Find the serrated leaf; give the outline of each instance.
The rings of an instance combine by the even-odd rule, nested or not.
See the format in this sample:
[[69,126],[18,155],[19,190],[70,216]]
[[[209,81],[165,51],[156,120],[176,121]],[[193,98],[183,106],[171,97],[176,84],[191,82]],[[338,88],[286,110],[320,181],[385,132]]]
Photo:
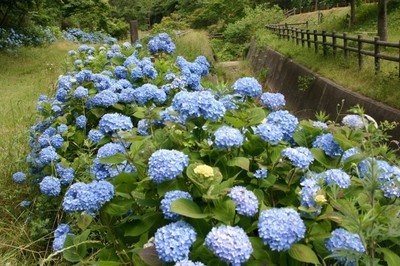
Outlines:
[[315,265],[320,265],[320,263],[317,256],[313,250],[308,246],[303,244],[292,244],[292,245],[288,252],[290,256],[296,260],[307,263],[312,263]]
[[228,167],[229,166],[235,166],[239,167],[244,170],[249,171],[250,161],[248,158],[242,157],[236,157],[227,162]]
[[184,216],[196,219],[202,219],[206,218],[210,214],[204,213],[202,212],[200,208],[196,203],[191,200],[183,198],[179,198],[181,199],[174,200],[171,204],[171,211]]

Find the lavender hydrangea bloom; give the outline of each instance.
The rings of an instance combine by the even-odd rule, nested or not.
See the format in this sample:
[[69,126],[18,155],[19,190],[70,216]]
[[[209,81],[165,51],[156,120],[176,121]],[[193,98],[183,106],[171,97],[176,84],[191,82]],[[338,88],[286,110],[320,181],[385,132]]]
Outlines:
[[20,184],[24,183],[26,180],[26,174],[22,172],[17,172],[13,174],[12,178],[15,183]]
[[297,242],[301,240],[304,236],[306,229],[305,225],[300,216],[295,210],[288,208],[274,208],[262,212],[259,218],[258,226],[258,230],[260,238],[264,241],[264,244],[268,245],[272,250],[283,251],[289,250],[292,244]]
[[258,179],[263,179],[267,177],[268,172],[266,168],[262,168],[257,170],[256,171],[254,174],[254,176]]
[[73,94],[73,95],[76,99],[80,99],[84,98],[88,96],[88,89],[85,88],[81,86],[78,86],[75,90]]
[[333,183],[337,185],[342,188],[346,188],[349,187],[351,182],[350,177],[347,173],[339,169],[331,169],[324,172],[325,180],[325,184],[329,184]]
[[342,120],[342,124],[346,125],[355,130],[364,128],[364,124],[362,119],[361,116],[357,115],[346,115]]
[[172,211],[171,210],[171,204],[174,200],[182,198],[192,200],[192,196],[187,192],[178,190],[173,190],[175,191],[170,191],[165,194],[163,200],[161,200],[161,209],[164,215],[164,218],[170,220],[176,221],[180,219],[181,217],[182,216]]
[[135,81],[141,78],[143,78],[144,75],[142,69],[140,67],[136,67],[132,69],[131,74],[131,78]]
[[339,228],[332,231],[332,237],[325,241],[325,245],[331,254],[335,255],[335,259],[342,264],[351,265],[355,265],[356,259],[350,260],[344,257],[337,255],[339,250],[347,250],[353,253],[365,253],[365,248],[361,240],[359,235],[351,233],[344,229]]
[[214,144],[217,148],[222,149],[228,148],[236,146],[241,146],[243,143],[244,138],[240,131],[238,129],[231,127],[225,126],[221,126],[223,127],[218,128],[216,132],[214,133],[215,139]]
[[333,135],[331,133],[327,133],[316,137],[312,144],[314,148],[321,148],[324,152],[327,155],[332,158],[337,157],[335,156],[340,156],[343,152],[342,148],[339,145],[334,139]]
[[246,77],[236,80],[235,82],[232,86],[232,88],[233,92],[237,93],[243,96],[247,96],[256,97],[260,96],[262,92],[262,87],[256,79],[251,77]]
[[94,107],[108,107],[113,105],[117,103],[119,99],[118,95],[109,89],[101,91],[94,96],[90,98],[89,99],[86,103],[86,106],[90,109]]
[[147,83],[140,87],[135,90],[134,90],[133,94],[136,101],[139,105],[143,105],[147,102],[151,100],[155,100],[154,101],[159,103],[163,103],[166,101],[167,97],[164,91],[158,88],[157,86]]
[[195,60],[194,62],[200,66],[202,70],[200,74],[203,76],[207,75],[209,73],[209,69],[210,65],[205,56],[198,56]]
[[262,104],[263,105],[267,107],[269,109],[273,111],[275,111],[286,104],[285,98],[283,94],[279,93],[273,93],[267,92],[262,94],[260,99]]
[[147,119],[142,119],[138,121],[138,125],[137,126],[138,130],[137,131],[138,135],[145,136],[149,135],[149,131],[150,121]]
[[45,165],[48,165],[58,160],[59,158],[59,157],[54,147],[50,146],[47,147],[42,149],[39,153],[40,162]]
[[253,248],[251,243],[248,237],[243,229],[237,226],[233,227],[231,226],[222,225],[213,228],[207,235],[205,239],[205,243],[210,250],[219,258],[223,261],[232,265],[233,266],[239,266],[247,261],[250,257],[253,252]]
[[88,134],[88,139],[93,142],[97,144],[98,143],[103,139],[104,135],[101,131],[95,129],[91,129]]
[[267,119],[266,123],[272,126],[274,126],[280,128],[283,134],[283,140],[290,142],[298,124],[298,119],[287,111],[285,110],[286,111],[278,110],[280,111],[276,111],[269,114],[266,119]]
[[172,40],[167,33],[160,33],[151,39],[148,44],[148,49],[151,54],[154,54],[160,51],[163,51],[169,54],[173,54],[176,48],[176,47]]
[[131,103],[133,102],[135,98],[134,93],[134,89],[132,88],[127,88],[123,90],[118,94],[118,101],[124,103]]
[[133,127],[132,121],[131,121],[130,117],[117,113],[112,113],[110,114],[106,114],[100,119],[99,124],[99,131],[104,134],[110,134],[119,131],[123,130],[130,131]]
[[112,199],[114,195],[114,186],[110,183],[106,181],[93,181],[88,184],[81,182],[74,183],[68,190],[65,194],[62,205],[65,212],[85,211],[87,213],[93,215],[95,211],[98,211],[104,204]]
[[284,134],[283,133],[281,129],[281,128],[271,124],[265,123],[261,124],[254,128],[254,133],[260,136],[263,140],[272,144],[276,144],[283,139]]
[[300,182],[301,187],[301,191],[299,192],[301,201],[301,206],[303,206],[309,208],[314,208],[317,210],[312,214],[317,215],[321,212],[322,207],[317,205],[314,198],[321,189],[320,185],[319,184],[319,179],[313,176],[310,178],[303,177],[305,178]]
[[54,240],[52,246],[54,251],[58,251],[62,249],[63,249],[65,240],[67,236],[70,232],[70,228],[69,225],[65,224],[60,224],[57,228],[54,233]]
[[87,120],[87,119],[85,115],[81,115],[77,117],[75,122],[77,126],[77,127],[82,128],[84,128],[86,126]]
[[183,260],[178,262],[173,266],[206,266],[206,265],[200,262],[194,262],[190,260]]
[[286,157],[291,161],[294,166],[300,168],[304,170],[308,168],[310,164],[314,161],[314,159],[311,153],[307,148],[303,147],[299,147],[295,148],[285,148],[282,152],[282,156]]
[[52,176],[48,176],[44,177],[40,184],[40,187],[41,193],[50,196],[57,196],[60,194],[61,190],[61,185],[60,180]]
[[166,262],[175,262],[184,260],[188,260],[190,248],[195,241],[197,234],[192,226],[182,221],[179,221],[174,223],[169,224],[158,229],[155,234],[155,238],[154,242],[157,253],[160,260]]
[[189,162],[189,157],[183,153],[179,151],[175,150],[170,150],[160,149],[152,154],[149,159],[149,175],[152,180],[158,184],[163,182],[163,181],[175,179],[179,174],[181,174],[185,167],[187,167]]
[[64,168],[61,163],[58,163],[56,166],[56,170],[57,176],[61,177],[60,183],[63,185],[67,185],[71,184],[75,177],[75,172],[73,168]]
[[236,186],[232,187],[228,195],[233,201],[236,205],[236,212],[239,214],[252,217],[253,216],[258,212],[258,205],[259,203],[257,198],[253,192],[249,190],[242,186]]
[[313,124],[314,127],[321,129],[327,129],[328,127],[329,126],[325,123],[320,121],[314,121]]
[[50,138],[50,142],[53,147],[57,149],[61,148],[64,142],[64,138],[59,134],[57,134],[55,135]]
[[360,148],[358,147],[354,147],[349,149],[344,152],[341,158],[341,162],[343,163],[346,162],[347,159],[352,156],[360,153]]

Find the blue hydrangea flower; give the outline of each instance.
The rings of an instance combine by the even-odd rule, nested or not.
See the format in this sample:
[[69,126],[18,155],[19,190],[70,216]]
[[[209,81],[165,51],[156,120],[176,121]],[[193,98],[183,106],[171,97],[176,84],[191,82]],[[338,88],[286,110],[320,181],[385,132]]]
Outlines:
[[103,140],[104,134],[100,131],[95,129],[91,129],[88,134],[88,139],[97,144],[98,143],[99,143],[102,138]]
[[148,77],[153,80],[157,78],[158,73],[157,71],[152,64],[147,64],[142,67],[143,75]]
[[348,158],[352,156],[360,153],[360,148],[358,147],[354,147],[349,149],[344,152],[341,158],[341,162],[343,162],[344,163]]
[[172,40],[167,33],[160,33],[152,38],[149,42],[148,45],[148,49],[151,54],[154,54],[160,51],[163,51],[169,54],[173,54],[176,48],[176,47]]
[[25,208],[30,206],[31,202],[32,201],[26,200],[25,200],[20,203],[20,207]]
[[100,120],[99,123],[99,130],[104,134],[110,134],[121,130],[130,131],[133,127],[132,121],[131,121],[130,117],[117,113],[113,113],[109,114],[105,114]]
[[207,75],[209,73],[209,69],[210,65],[205,56],[200,55],[200,56],[197,57],[194,62],[200,66],[202,70],[202,72],[200,74],[203,76]]
[[109,89],[101,91],[87,101],[86,106],[90,109],[94,107],[109,107],[117,103],[119,99],[118,94],[115,93]]
[[233,92],[237,93],[243,96],[247,96],[256,97],[260,96],[262,92],[262,87],[256,79],[252,77],[246,77],[236,80],[235,82],[232,86],[232,88]]
[[124,66],[116,66],[114,70],[114,72],[117,78],[122,79],[126,79],[128,75],[127,70]]
[[50,138],[50,142],[53,147],[57,149],[62,147],[62,146],[64,142],[64,138],[59,134],[57,134],[55,135]]
[[329,184],[333,183],[337,185],[342,188],[346,188],[349,187],[351,182],[350,177],[347,173],[339,169],[331,169],[324,172],[325,180],[325,184]]
[[228,195],[233,201],[236,205],[236,212],[239,214],[252,217],[253,216],[258,212],[258,205],[259,203],[257,198],[253,192],[249,190],[242,186],[233,186],[228,194]]
[[206,265],[200,262],[194,262],[190,260],[183,260],[178,262],[173,266],[206,266]]
[[85,115],[81,115],[77,117],[75,122],[77,126],[77,127],[82,128],[84,128],[86,126],[87,120],[87,119]]
[[236,146],[241,146],[243,143],[244,138],[240,131],[238,129],[231,127],[225,126],[221,126],[223,127],[218,128],[214,134],[215,138],[214,144],[217,148],[222,149],[228,148]]
[[41,193],[50,196],[57,196],[60,194],[61,190],[61,185],[60,180],[52,176],[48,176],[44,177],[40,184],[40,187]]
[[118,94],[118,101],[124,103],[132,103],[135,99],[134,93],[134,89],[132,88],[127,88],[123,90]]
[[346,125],[355,130],[364,128],[364,124],[362,119],[361,116],[357,115],[346,115],[342,120],[342,124]]
[[114,195],[114,187],[111,183],[101,180],[103,181],[93,181],[88,184],[81,182],[74,183],[70,187],[65,194],[62,205],[65,212],[83,211],[94,216],[94,212],[99,210],[104,204],[112,199]]
[[181,174],[185,167],[187,167],[189,163],[189,157],[183,153],[179,151],[175,150],[170,150],[160,149],[152,154],[149,159],[148,166],[149,164],[149,175],[152,180],[158,184],[163,182],[163,181],[176,179],[175,178]]
[[143,78],[144,75],[142,69],[140,67],[136,67],[132,69],[131,74],[131,78],[135,81],[141,78]]
[[254,174],[254,176],[258,179],[263,179],[267,177],[268,172],[266,168],[262,168],[257,170],[256,171]]
[[59,163],[56,165],[56,169],[57,177],[58,175],[61,179],[60,181],[62,185],[67,185],[71,184],[75,177],[75,172],[73,168],[64,168],[61,163]]
[[171,204],[174,200],[182,198],[192,200],[192,199],[191,195],[187,192],[178,190],[173,190],[175,191],[170,191],[165,194],[163,200],[161,200],[161,209],[164,215],[164,218],[169,220],[173,220],[175,221],[180,219],[181,217],[182,216],[170,210]]
[[149,131],[150,121],[147,119],[142,119],[138,121],[138,125],[137,126],[138,130],[137,131],[138,135],[145,136],[149,135]]
[[[360,253],[365,253],[365,248],[361,240],[359,235],[351,233],[343,228],[339,228],[332,231],[332,237],[325,241],[325,245],[331,254],[335,255],[335,259],[342,264],[351,265],[355,265],[357,259],[350,260],[344,257],[337,255],[338,251],[346,250],[352,253],[357,256],[357,252]],[[361,254],[358,254],[359,258]]]
[[378,160],[374,158],[370,157],[370,158],[365,159],[359,163],[358,167],[360,178],[370,177],[374,172],[377,176],[377,180],[389,180],[393,173],[393,169],[391,165],[387,162],[382,160]]
[[192,226],[182,221],[179,221],[174,223],[169,224],[160,228],[156,231],[155,236],[154,242],[157,253],[160,260],[166,262],[175,262],[184,260],[188,260],[190,248],[195,241],[197,234]]
[[81,86],[78,86],[75,90],[73,94],[74,97],[78,99],[80,99],[84,98],[88,96],[88,89],[85,88]]
[[281,251],[285,251],[289,250],[292,244],[297,242],[301,240],[304,236],[306,229],[305,225],[300,216],[295,210],[288,208],[275,208],[263,211],[259,217],[258,228],[259,235],[265,244],[269,246],[271,250]]
[[279,127],[281,130],[283,134],[283,140],[290,142],[298,124],[298,120],[295,116],[291,115],[288,111],[284,110],[280,110],[271,113],[266,117],[267,121],[266,123],[271,125],[272,126]]
[[133,92],[135,100],[138,104],[139,105],[143,105],[147,102],[151,100],[153,100],[159,103],[163,103],[166,101],[167,97],[164,91],[158,88],[157,86],[148,83],[138,88]]
[[40,162],[44,165],[49,165],[53,162],[57,161],[59,158],[59,157],[54,147],[50,146],[43,148],[39,153]]
[[24,183],[26,180],[26,174],[22,172],[17,172],[13,174],[12,178],[15,183],[20,184]]
[[313,124],[314,127],[321,129],[327,129],[328,127],[329,126],[325,123],[320,121],[314,121]]
[[207,235],[205,239],[205,243],[210,250],[219,258],[223,261],[232,265],[233,266],[239,266],[247,261],[250,257],[253,252],[252,245],[248,237],[243,229],[237,226],[233,227],[231,226],[222,225],[213,228]]
[[279,93],[273,93],[267,92],[262,94],[260,99],[263,106],[265,106],[270,110],[275,111],[286,104],[285,98],[283,94]]
[[263,140],[272,144],[276,144],[283,139],[284,134],[283,133],[280,127],[278,127],[275,125],[264,123],[265,124],[261,124],[254,128],[254,133],[260,136]]
[[338,156],[340,156],[343,152],[342,148],[339,145],[334,139],[333,135],[330,133],[325,133],[327,134],[323,134],[316,137],[312,144],[314,148],[321,148],[324,152],[327,155],[332,158]]
[[65,224],[60,224],[57,228],[54,233],[54,240],[52,246],[54,251],[58,251],[62,249],[63,249],[65,240],[67,236],[70,232],[70,228],[69,225]]
[[301,190],[299,193],[301,197],[301,206],[303,206],[309,208],[315,208],[316,210],[315,214],[319,214],[321,210],[321,206],[317,205],[314,198],[321,189],[319,185],[318,179],[314,178],[304,178],[300,184],[301,186]]
[[287,158],[291,161],[294,166],[300,168],[304,170],[308,168],[310,164],[314,161],[314,158],[311,153],[307,148],[303,147],[299,147],[295,148],[285,148],[282,152],[282,156]]

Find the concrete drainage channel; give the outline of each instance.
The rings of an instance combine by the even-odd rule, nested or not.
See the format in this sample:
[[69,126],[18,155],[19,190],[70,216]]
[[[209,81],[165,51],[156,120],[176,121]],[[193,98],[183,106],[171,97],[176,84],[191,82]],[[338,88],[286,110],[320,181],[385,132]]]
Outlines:
[[[285,95],[288,109],[299,117],[314,119],[316,111],[324,111],[334,119],[337,115],[338,104],[343,106],[343,112],[358,104],[364,108],[367,114],[374,118],[378,122],[387,120],[400,122],[400,110],[391,107],[351,91],[317,74],[277,52],[269,48],[257,49],[256,42],[252,41],[247,57],[253,69],[257,73],[261,73],[265,70],[267,76],[265,84],[275,92],[279,92]],[[400,125],[394,130],[389,132],[393,140],[400,141]]]

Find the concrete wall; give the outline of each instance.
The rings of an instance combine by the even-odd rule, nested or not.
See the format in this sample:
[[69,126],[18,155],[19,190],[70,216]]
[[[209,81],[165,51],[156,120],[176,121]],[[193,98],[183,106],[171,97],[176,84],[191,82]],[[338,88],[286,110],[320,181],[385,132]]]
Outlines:
[[[257,49],[255,42],[252,42],[247,57],[252,66],[253,70],[257,73],[262,73],[266,71],[266,86],[275,92],[279,92],[285,95],[287,108],[294,114],[302,118],[315,118],[316,111],[324,111],[329,114],[331,119],[335,119],[337,115],[338,105],[343,105],[342,113],[344,113],[350,108],[358,104],[364,108],[367,114],[371,116],[379,122],[384,120],[400,122],[400,110],[393,108],[351,91],[317,74],[297,63],[277,52],[268,48]],[[394,140],[400,140],[400,126],[388,134],[391,134]],[[302,86],[307,88],[303,91],[299,90]],[[299,81],[299,77],[304,80],[309,81]]]

